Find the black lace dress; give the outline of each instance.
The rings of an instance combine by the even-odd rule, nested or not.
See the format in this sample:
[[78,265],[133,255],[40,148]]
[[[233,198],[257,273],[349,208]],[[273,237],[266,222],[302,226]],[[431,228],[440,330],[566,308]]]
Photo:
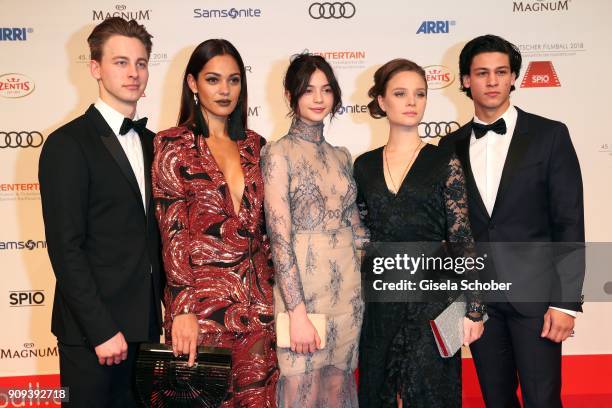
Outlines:
[[[445,295],[443,300],[426,302],[382,303],[367,302],[360,342],[359,367],[360,377],[359,406],[371,408],[396,406],[396,394],[400,395],[406,407],[461,407],[461,353],[446,359],[440,357],[429,323],[446,307],[451,297]],[[371,234],[371,242],[446,242],[452,256],[474,256],[474,244],[468,219],[466,190],[464,177],[460,162],[452,153],[432,145],[426,145],[417,157],[396,195],[388,190],[384,176],[383,147],[361,155],[354,163],[354,175],[358,188],[357,202],[363,219]],[[467,293],[468,308],[479,306],[478,293]]]

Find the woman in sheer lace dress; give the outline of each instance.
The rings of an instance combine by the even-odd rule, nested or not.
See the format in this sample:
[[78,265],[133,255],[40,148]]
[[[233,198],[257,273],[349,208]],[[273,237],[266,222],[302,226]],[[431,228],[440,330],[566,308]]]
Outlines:
[[[289,312],[291,348],[277,348],[280,376],[277,391],[277,403],[281,407],[357,407],[357,400],[354,373],[357,366],[358,342],[362,320],[363,307],[360,278],[356,248],[361,248],[368,235],[362,226],[355,202],[356,188],[352,175],[352,160],[347,148],[331,146],[323,136],[323,120],[330,113],[334,114],[341,104],[340,88],[329,64],[321,57],[302,54],[295,58],[289,66],[284,82],[286,93],[293,115],[293,121],[287,135],[275,142],[267,145],[262,152],[262,166],[265,188],[265,209],[267,228],[277,277],[274,292],[275,312]],[[320,349],[321,339],[306,313],[325,314],[327,319],[326,346]]]
[[[372,116],[376,118],[387,117],[390,129],[387,145],[361,155],[354,163],[354,174],[358,187],[358,204],[360,212],[371,233],[371,242],[443,242],[451,256],[473,256],[475,251],[468,218],[465,183],[460,162],[453,154],[422,141],[418,133],[418,126],[424,114],[427,96],[427,84],[423,68],[410,61],[398,58],[387,63],[377,70],[374,76],[374,85],[368,93],[372,100],[368,106]],[[437,299],[429,299],[425,302],[383,303],[367,302],[360,345],[359,367],[360,377],[359,402],[361,406],[370,408],[402,406],[436,408],[461,407],[461,367],[460,352],[448,360],[440,357],[429,324],[448,304],[448,293]],[[464,323],[464,344],[468,344],[480,337],[483,331],[482,317],[484,312],[477,293],[469,292],[467,296],[467,308]],[[441,271],[428,271],[427,279],[446,281],[449,277],[437,274]],[[463,278],[474,279],[473,271],[469,271]]]

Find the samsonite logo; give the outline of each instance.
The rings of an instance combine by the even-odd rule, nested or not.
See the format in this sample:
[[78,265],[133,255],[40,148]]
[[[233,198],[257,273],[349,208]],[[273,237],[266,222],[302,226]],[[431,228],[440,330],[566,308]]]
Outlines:
[[0,96],[7,98],[17,98],[24,97],[33,92],[35,86],[33,81],[25,75],[17,73],[9,73],[7,74],[0,75]]
[[450,27],[455,26],[456,22],[453,20],[426,20],[421,23],[417,30],[415,34],[446,34],[450,32]]
[[27,41],[28,37],[28,34],[33,32],[33,28],[28,28],[22,27],[24,28],[10,27],[0,27],[0,41]]

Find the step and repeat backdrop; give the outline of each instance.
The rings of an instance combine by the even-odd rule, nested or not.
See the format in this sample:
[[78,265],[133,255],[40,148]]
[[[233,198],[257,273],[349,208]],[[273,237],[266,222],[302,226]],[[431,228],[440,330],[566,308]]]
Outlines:
[[[150,128],[157,131],[176,125],[182,76],[188,57],[197,44],[209,38],[227,38],[239,49],[247,67],[249,94],[249,127],[272,140],[282,137],[289,125],[281,80],[293,54],[307,52],[324,56],[333,66],[343,91],[343,104],[338,116],[325,130],[329,143],[347,146],[354,156],[385,144],[387,133],[386,120],[373,120],[366,111],[367,93],[375,70],[386,61],[399,57],[410,58],[426,68],[430,91],[421,135],[432,144],[473,117],[472,102],[459,91],[458,55],[465,42],[476,36],[489,33],[500,35],[517,44],[525,62],[512,97],[513,103],[526,110],[567,123],[581,164],[584,183],[587,241],[612,241],[612,220],[610,216],[612,161],[612,138],[608,125],[612,88],[608,69],[612,64],[610,48],[612,3],[606,0],[495,0],[366,1],[330,2],[263,0],[184,0],[179,2],[134,0],[64,0],[51,2],[0,0],[0,377],[58,374],[58,355],[55,338],[49,331],[55,279],[47,255],[37,176],[40,148],[52,130],[81,114],[96,100],[98,89],[88,70],[89,56],[86,39],[94,26],[106,17],[117,16],[138,20],[154,35],[149,84],[139,106],[140,116],[148,116]],[[589,302],[577,320],[575,336],[565,343],[565,355],[612,354],[612,326],[608,325],[612,303]]]

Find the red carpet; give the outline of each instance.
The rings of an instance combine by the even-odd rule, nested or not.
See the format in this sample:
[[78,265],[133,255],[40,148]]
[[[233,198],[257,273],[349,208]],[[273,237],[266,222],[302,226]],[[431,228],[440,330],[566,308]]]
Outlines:
[[[565,408],[573,408],[596,407],[601,408],[612,407],[612,355],[579,355],[579,356],[563,356],[563,402]],[[45,389],[59,387],[59,375],[41,375],[36,376],[4,377],[0,379],[0,408],[7,408],[16,406],[23,407],[51,407],[59,405],[33,401],[30,405],[20,402],[16,405],[9,402],[7,393],[8,389],[27,389],[31,384],[33,388]],[[463,408],[480,408],[484,407],[472,359],[463,359]],[[365,383],[360,386],[367,386]]]

